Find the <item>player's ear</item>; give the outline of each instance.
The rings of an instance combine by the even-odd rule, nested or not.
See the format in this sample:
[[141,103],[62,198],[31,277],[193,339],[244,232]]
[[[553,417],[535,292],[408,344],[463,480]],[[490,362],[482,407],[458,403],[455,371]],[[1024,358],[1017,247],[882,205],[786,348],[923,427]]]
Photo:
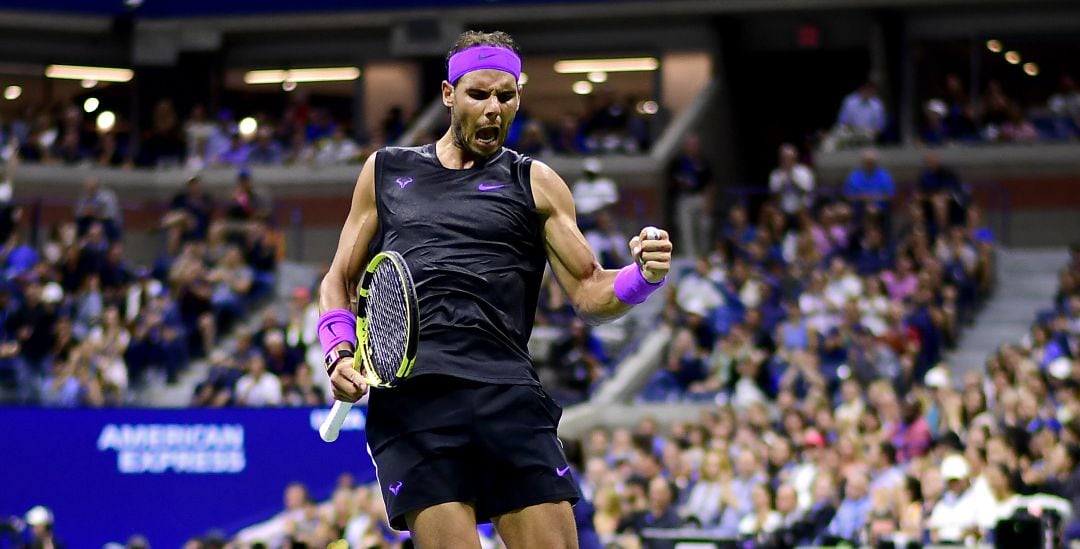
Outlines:
[[441,87],[442,95],[442,101],[444,105],[449,108],[453,108],[454,96],[454,86],[449,82],[444,80]]

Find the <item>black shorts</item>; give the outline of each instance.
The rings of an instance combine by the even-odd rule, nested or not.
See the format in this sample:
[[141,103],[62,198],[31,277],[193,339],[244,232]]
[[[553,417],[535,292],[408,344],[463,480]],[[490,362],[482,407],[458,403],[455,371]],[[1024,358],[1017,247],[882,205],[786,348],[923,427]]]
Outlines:
[[372,390],[366,426],[368,443],[392,528],[406,531],[405,514],[446,502],[461,502],[474,504],[478,523],[489,522],[492,517],[535,504],[564,501],[576,503],[580,496],[557,436],[557,426],[563,410],[539,386],[490,384],[441,375],[428,374],[407,380],[393,390]]

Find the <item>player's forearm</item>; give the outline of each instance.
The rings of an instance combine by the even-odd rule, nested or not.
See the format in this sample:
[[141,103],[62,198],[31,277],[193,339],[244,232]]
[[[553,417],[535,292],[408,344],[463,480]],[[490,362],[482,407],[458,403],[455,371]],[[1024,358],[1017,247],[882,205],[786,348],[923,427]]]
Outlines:
[[573,299],[574,308],[578,315],[590,325],[597,325],[613,321],[629,312],[633,306],[620,300],[614,290],[614,283],[619,270],[612,270],[598,269],[594,276],[582,283]]
[[319,302],[320,313],[324,313],[331,310],[338,309],[351,309],[350,298],[348,292],[348,284],[346,278],[343,273],[335,269],[331,268],[324,277],[320,285]]

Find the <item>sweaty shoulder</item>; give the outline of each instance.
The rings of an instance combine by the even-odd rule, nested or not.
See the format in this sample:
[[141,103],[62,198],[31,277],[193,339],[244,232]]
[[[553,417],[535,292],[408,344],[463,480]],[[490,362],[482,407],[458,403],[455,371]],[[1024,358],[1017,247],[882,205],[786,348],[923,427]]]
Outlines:
[[549,166],[541,161],[533,160],[531,163],[530,176],[537,212],[544,216],[549,216],[568,205],[572,206],[572,198],[568,187],[564,180]]

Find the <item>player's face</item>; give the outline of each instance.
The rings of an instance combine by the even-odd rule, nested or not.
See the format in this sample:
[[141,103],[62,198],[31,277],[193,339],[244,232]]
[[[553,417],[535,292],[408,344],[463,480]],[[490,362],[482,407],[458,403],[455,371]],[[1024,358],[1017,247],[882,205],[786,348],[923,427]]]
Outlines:
[[465,151],[483,157],[493,154],[504,144],[509,129],[519,107],[520,96],[518,84],[513,75],[499,70],[481,70],[468,73],[461,77],[456,86],[443,82],[443,103],[451,109],[452,118],[451,122],[455,143]]

